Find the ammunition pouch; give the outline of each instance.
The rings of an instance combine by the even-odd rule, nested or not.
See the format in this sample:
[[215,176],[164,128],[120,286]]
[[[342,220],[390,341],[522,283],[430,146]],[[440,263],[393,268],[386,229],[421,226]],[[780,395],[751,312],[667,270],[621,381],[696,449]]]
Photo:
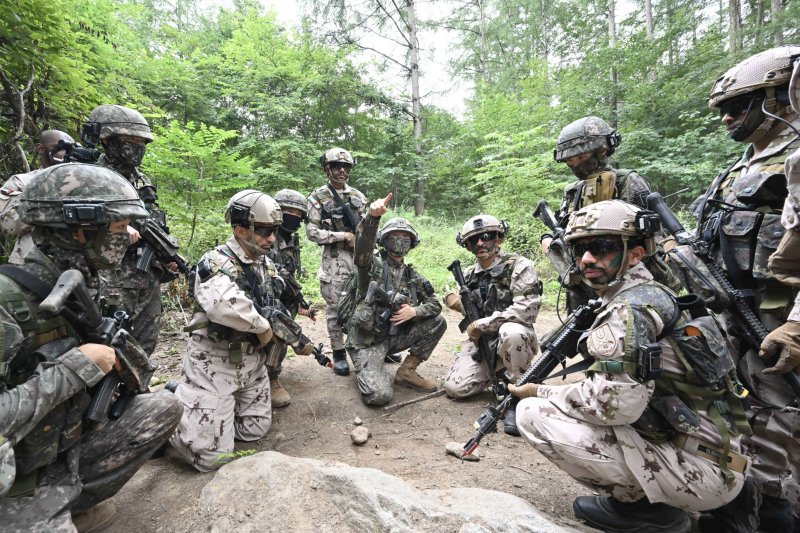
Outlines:
[[760,207],[765,206],[775,210],[780,210],[788,193],[787,188],[787,179],[782,168],[780,172],[757,172],[746,175],[736,180],[732,187],[732,192],[741,204]]

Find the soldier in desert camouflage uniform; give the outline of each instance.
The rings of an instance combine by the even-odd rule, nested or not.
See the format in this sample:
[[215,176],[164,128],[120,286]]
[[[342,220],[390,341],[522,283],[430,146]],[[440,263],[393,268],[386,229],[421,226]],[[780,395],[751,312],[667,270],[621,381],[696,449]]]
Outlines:
[[[490,215],[482,214],[469,219],[457,236],[457,242],[476,256],[478,262],[465,271],[465,279],[471,291],[478,292],[482,306],[483,317],[467,327],[468,341],[451,366],[445,378],[445,388],[450,398],[464,398],[477,394],[490,385],[492,380],[486,363],[479,358],[476,341],[485,334],[490,340],[489,347],[498,355],[496,370],[506,382],[514,382],[527,370],[533,357],[538,351],[538,342],[533,328],[541,303],[542,286],[529,259],[501,250],[509,228],[508,224]],[[515,401],[505,418],[504,429],[507,434],[519,436],[514,415]],[[464,308],[460,296],[449,292],[444,298],[446,306],[463,314]]]
[[[42,298],[34,294],[36,285],[11,269],[0,276],[0,466],[0,509],[3,532],[84,531],[110,521],[116,512],[110,503],[97,504],[114,495],[140,467],[169,437],[181,417],[181,404],[168,392],[135,395],[130,399],[122,416],[103,425],[91,425],[83,421],[90,401],[89,388],[97,384],[115,365],[115,349],[104,345],[83,342],[73,324],[60,315],[48,319],[37,312]],[[48,290],[64,270],[79,269],[90,286],[97,286],[97,271],[112,268],[121,260],[129,243],[128,222],[148,216],[135,190],[121,176],[107,169],[81,164],[65,164],[42,170],[28,185],[20,200],[21,221],[33,228],[34,247],[25,257],[21,273],[31,275]]]
[[[566,187],[563,199],[556,216],[556,221],[562,228],[566,227],[571,213],[583,207],[599,201],[620,199],[646,209],[646,198],[651,191],[646,180],[634,170],[614,169],[608,160],[622,141],[620,134],[599,117],[587,116],[569,124],[561,130],[554,154],[555,160],[566,164],[578,179]],[[676,291],[680,291],[680,283],[663,260],[663,251],[659,248],[657,252],[646,259],[646,265],[657,281]],[[575,290],[567,290],[568,309],[572,311],[587,301],[583,295]],[[553,235],[548,233],[541,237],[543,253],[549,254]]]
[[[195,284],[196,308],[187,331],[191,333],[183,368],[184,381],[177,386],[175,393],[184,405],[185,411],[177,430],[170,441],[176,452],[199,471],[209,471],[220,467],[234,448],[234,440],[253,441],[265,436],[271,425],[270,383],[265,364],[268,356],[266,348],[274,348],[273,326],[259,311],[259,307],[275,306],[283,287],[274,265],[267,255],[275,240],[275,232],[282,220],[281,209],[272,197],[254,190],[245,190],[234,195],[228,203],[225,216],[233,228],[233,235],[226,243],[205,254],[198,263]],[[297,354],[309,355],[314,345],[292,346]]]
[[[93,145],[100,144],[104,151],[97,164],[111,169],[123,175],[136,189],[150,215],[168,233],[165,213],[158,206],[156,188],[139,169],[145,153],[146,144],[154,141],[148,123],[140,113],[132,109],[116,105],[101,105],[93,110],[83,129],[83,136]],[[153,352],[157,343],[162,312],[160,284],[168,282],[175,278],[178,266],[174,263],[163,264],[155,259],[148,266],[140,261],[145,251],[143,242],[138,241],[138,233],[131,227],[135,237],[121,265],[110,274],[106,287],[105,300],[111,306],[125,310],[130,317],[132,333],[148,354]]]
[[618,200],[595,203],[574,212],[564,236],[577,261],[583,282],[595,290],[602,303],[594,323],[578,342],[580,354],[594,359],[584,380],[566,385],[509,385],[509,392],[524,399],[517,406],[517,423],[525,439],[566,472],[601,495],[577,497],[573,506],[576,516],[605,532],[688,532],[691,526],[687,511],[709,510],[733,499],[742,487],[750,461],[739,453],[739,434],[750,431],[739,399],[743,391],[736,380],[733,362],[727,351],[723,334],[703,305],[679,306],[673,293],[655,281],[641,261],[655,251],[656,215]]
[[[771,49],[747,58],[723,74],[713,85],[708,106],[719,110],[722,122],[733,140],[749,144],[744,155],[718,176],[698,203],[696,212],[700,217],[700,235],[707,240],[719,265],[726,271],[734,287],[752,296],[752,307],[768,331],[778,328],[789,318],[797,289],[789,289],[768,269],[768,257],[775,252],[785,233],[781,218],[791,219],[792,211],[782,213],[787,197],[787,176],[785,170],[788,156],[800,148],[800,117],[791,107],[788,94],[793,59],[800,55],[800,46],[785,46]],[[799,484],[791,472],[800,470],[800,414],[781,409],[797,398],[780,373],[768,369],[769,363],[739,340],[741,333],[731,324],[728,329],[731,348],[742,379],[751,393],[751,417],[754,435],[743,441],[744,450],[753,458],[753,487],[729,506],[701,518],[700,525],[704,532],[790,531],[794,525],[800,529],[800,503],[788,500],[788,493]]]
[[[282,302],[293,319],[299,314],[305,316],[310,316],[310,308],[301,306],[302,295],[299,286],[289,287],[292,283],[296,284],[302,270],[301,259],[300,239],[297,232],[301,225],[307,218],[307,199],[300,192],[289,189],[282,189],[275,195],[275,199],[282,211],[283,219],[276,232],[276,241],[270,252],[269,256],[278,270],[279,275],[286,281],[287,287],[281,296]],[[287,346],[283,345],[279,353],[275,355],[274,362],[268,362],[268,370],[271,386],[271,400],[272,406],[278,408],[291,404],[291,397],[278,379],[287,351]]]
[[21,222],[17,209],[19,202],[20,196],[39,170],[64,162],[67,150],[58,148],[59,140],[73,145],[74,141],[67,133],[57,130],[45,130],[40,136],[39,142],[34,146],[39,158],[40,166],[37,170],[12,176],[5,182],[0,190],[0,229],[7,238],[5,243],[6,251],[10,249],[13,241],[13,247],[7,261],[12,264],[21,264],[24,257],[33,247],[32,228]]
[[321,156],[320,161],[329,183],[313,191],[308,199],[308,219],[306,230],[309,240],[323,246],[322,262],[317,274],[320,281],[320,292],[326,302],[326,317],[328,331],[333,352],[334,372],[338,375],[345,376],[349,374],[349,366],[347,362],[342,328],[337,319],[337,306],[345,281],[354,269],[353,258],[353,249],[355,241],[355,228],[349,227],[343,212],[343,207],[336,202],[330,189],[335,189],[357,218],[363,217],[367,205],[365,196],[359,191],[348,184],[349,175],[356,162],[349,152],[340,148],[331,148]]
[[[435,382],[424,378],[416,372],[417,367],[428,358],[446,330],[446,324],[431,284],[405,260],[407,253],[420,242],[419,236],[408,220],[401,218],[392,218],[378,231],[380,219],[387,211],[391,195],[372,203],[356,240],[355,253],[357,304],[349,325],[347,347],[355,366],[358,386],[364,401],[370,405],[383,405],[391,401],[393,394],[392,379],[385,367],[385,357],[389,354],[408,349],[409,353],[396,372],[394,383],[406,387],[432,393],[437,387]],[[368,290],[371,282],[387,293],[397,293],[407,298],[408,302],[398,306],[377,300],[367,301]],[[373,253],[376,241],[384,249],[377,253]]]

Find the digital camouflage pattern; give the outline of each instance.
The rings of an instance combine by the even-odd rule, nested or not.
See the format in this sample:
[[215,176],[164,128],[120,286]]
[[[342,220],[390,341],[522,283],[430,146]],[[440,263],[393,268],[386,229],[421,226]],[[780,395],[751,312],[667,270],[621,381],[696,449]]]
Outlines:
[[[313,192],[308,199],[308,221],[306,227],[306,233],[309,240],[323,247],[321,265],[317,272],[317,276],[320,282],[320,292],[326,303],[325,311],[328,331],[332,350],[344,349],[344,334],[337,322],[337,305],[345,282],[350,273],[354,270],[353,253],[345,241],[345,235],[348,231],[343,220],[342,209],[337,206],[326,184]],[[366,197],[356,189],[346,184],[338,191],[344,203],[349,203],[354,214],[362,218],[366,212],[367,202]]]
[[[299,236],[295,233],[289,233],[279,229],[276,233],[276,239],[268,256],[278,270],[278,274],[282,276],[284,272],[295,278],[300,275],[302,269],[301,258],[301,245]],[[278,377],[282,369],[282,363],[285,359],[289,347],[284,344],[274,358],[276,362],[268,367],[270,378],[273,380]],[[295,319],[298,313],[299,305],[296,301],[291,302],[282,296],[281,300],[292,318]],[[283,291],[285,295],[289,291]]]
[[[400,264],[390,259],[385,251],[373,255],[380,218],[369,216],[364,221],[361,232],[356,242],[354,263],[357,269],[357,305],[349,328],[346,348],[352,359],[357,373],[357,383],[363,400],[370,405],[384,405],[391,401],[393,394],[393,381],[384,364],[384,356],[408,349],[410,355],[424,361],[428,359],[446,330],[446,322],[441,315],[441,307],[429,282],[410,265]],[[375,303],[367,304],[365,299],[369,283],[374,280],[388,291],[400,291],[411,299],[410,305],[415,308],[417,316],[399,327],[396,335],[389,335],[390,323],[379,316],[386,308]]]
[[[477,263],[466,270],[465,279],[469,288],[481,294],[484,318],[480,320],[484,334],[488,336],[490,349],[497,354],[497,371],[505,369],[505,376],[509,382],[514,382],[526,371],[539,348],[538,341],[533,328],[541,305],[541,285],[535,273],[533,263],[526,258],[508,253],[501,249],[491,266],[485,270]],[[472,360],[478,349],[475,343],[467,341],[447,372],[445,379],[445,390],[450,398],[463,398],[479,393],[491,384],[491,379],[485,362]],[[490,299],[486,299],[489,294],[495,295]]]
[[[685,424],[682,428],[690,437],[681,449],[671,440],[649,440],[635,426],[658,397],[654,380],[641,380],[620,369],[631,362],[628,355],[642,343],[654,342],[670,318],[661,315],[668,297],[666,290],[655,282],[647,269],[640,262],[623,275],[622,282],[604,294],[600,314],[581,342],[583,352],[604,366],[592,372],[592,377],[568,385],[539,385],[537,397],[522,399],[517,407],[517,424],[523,436],[550,460],[576,479],[600,493],[628,502],[646,497],[651,504],[661,502],[690,511],[699,511],[718,507],[733,499],[742,487],[744,476],[733,472],[732,484],[727,484],[718,464],[690,452],[698,444],[722,448],[721,432],[705,412],[695,412],[696,425]],[[686,368],[669,340],[671,334],[660,341],[664,372],[676,376],[686,376]],[[639,306],[637,327],[631,325],[633,305]],[[738,436],[732,435],[730,441],[732,450],[739,450]]]
[[[234,439],[252,441],[265,436],[271,425],[270,381],[265,364],[266,356],[263,350],[257,350],[247,340],[245,333],[261,334],[271,329],[269,321],[259,314],[253,303],[252,288],[248,288],[242,264],[250,265],[255,271],[255,280],[265,295],[278,298],[273,281],[277,274],[274,264],[264,255],[252,261],[235,238],[231,237],[225,244],[205,254],[198,263],[198,272],[195,284],[196,308],[189,326],[191,334],[182,370],[183,380],[175,394],[183,403],[185,411],[178,427],[170,442],[180,456],[201,472],[219,468],[227,461],[223,456],[234,451]],[[230,338],[216,341],[211,323],[231,328]]]
[[587,116],[572,122],[562,129],[557,140],[557,146],[554,153],[554,157],[557,162],[563,162],[572,157],[604,148],[607,150],[606,157],[612,155],[621,140],[619,134],[603,119],[593,116]]
[[141,113],[133,109],[124,106],[104,104],[94,109],[91,113],[87,121],[88,125],[97,125],[99,131],[97,136],[94,141],[106,139],[113,136],[124,135],[144,138],[148,143],[154,140],[148,123]]

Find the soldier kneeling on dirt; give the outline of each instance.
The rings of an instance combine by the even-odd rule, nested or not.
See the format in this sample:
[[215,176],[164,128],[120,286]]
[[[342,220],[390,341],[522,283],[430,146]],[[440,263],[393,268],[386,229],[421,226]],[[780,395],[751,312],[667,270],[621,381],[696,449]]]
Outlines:
[[[369,214],[361,224],[355,247],[355,263],[357,270],[346,284],[344,295],[339,307],[340,313],[349,299],[354,298],[355,305],[347,324],[348,332],[346,347],[353,361],[357,374],[357,383],[363,399],[368,405],[384,405],[391,401],[393,394],[392,379],[385,367],[385,356],[408,349],[409,353],[396,372],[395,383],[410,388],[427,392],[437,391],[436,383],[417,374],[416,369],[424,361],[428,359],[446,330],[446,322],[441,315],[441,306],[435,297],[432,285],[410,265],[405,264],[405,257],[411,249],[419,244],[419,236],[408,220],[401,218],[389,219],[378,233],[379,220],[388,210],[387,204],[391,198],[391,194],[370,204]],[[373,256],[376,241],[384,249]],[[348,287],[353,294],[347,295]]]
[[593,289],[602,302],[593,325],[581,337],[577,349],[591,362],[584,380],[564,385],[509,385],[510,393],[524,399],[517,405],[517,423],[522,434],[534,447],[575,479],[595,489],[601,496],[579,496],[572,506],[577,517],[606,532],[689,532],[690,518],[686,511],[696,512],[716,508],[733,499],[742,488],[751,461],[740,453],[740,434],[751,433],[740,398],[745,396],[721,331],[701,300],[692,295],[679,298],[653,278],[642,261],[656,250],[655,236],[659,228],[657,216],[618,199],[593,204],[574,212],[566,230],[565,241],[571,247],[584,283]]
[[[234,448],[234,440],[253,441],[265,436],[271,425],[270,382],[265,364],[270,350],[279,349],[282,342],[293,342],[281,337],[278,318],[270,312],[280,308],[279,298],[284,284],[267,255],[275,242],[275,233],[282,221],[282,211],[273,197],[254,190],[245,190],[232,196],[224,216],[233,228],[233,235],[227,242],[205,254],[198,263],[194,289],[196,304],[191,323],[185,330],[191,333],[183,366],[184,381],[175,387],[175,393],[184,404],[184,415],[170,443],[179,455],[200,471],[210,471],[223,465]],[[311,342],[301,345],[294,342],[293,348],[297,354],[308,355],[314,350]]]

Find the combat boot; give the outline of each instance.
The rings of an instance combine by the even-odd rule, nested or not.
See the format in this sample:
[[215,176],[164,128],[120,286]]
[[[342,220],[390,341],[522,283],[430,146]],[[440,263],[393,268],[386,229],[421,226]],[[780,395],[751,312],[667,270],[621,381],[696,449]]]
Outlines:
[[762,504],[761,484],[757,479],[751,476],[746,478],[742,489],[734,500],[724,506],[701,514],[698,520],[698,528],[701,533],[756,533],[759,529],[759,510]]
[[395,376],[395,383],[405,387],[426,392],[434,392],[438,389],[436,382],[424,378],[417,373],[416,369],[423,361],[415,355],[408,354],[398,369]]
[[573,509],[576,517],[584,521],[590,526],[608,533],[650,533],[654,532],[675,533],[685,533],[691,530],[691,522],[687,512],[661,503],[652,504],[645,498],[629,503],[620,501],[612,497],[580,496],[573,502]]
[[347,361],[346,349],[337,349],[333,351],[333,360],[334,364],[333,369],[335,374],[341,376],[345,376],[349,375],[349,365]]
[[277,377],[270,381],[271,391],[271,404],[273,408],[279,408],[287,406],[291,403],[291,398],[288,392],[282,385]]
[[116,514],[116,509],[113,504],[106,502],[102,502],[82,512],[73,514],[72,521],[78,533],[84,533],[97,532],[101,531],[111,524]]
[[510,403],[510,406],[506,412],[504,420],[504,430],[505,434],[512,436],[520,436],[516,421],[516,407],[519,402],[519,398],[513,397]]

